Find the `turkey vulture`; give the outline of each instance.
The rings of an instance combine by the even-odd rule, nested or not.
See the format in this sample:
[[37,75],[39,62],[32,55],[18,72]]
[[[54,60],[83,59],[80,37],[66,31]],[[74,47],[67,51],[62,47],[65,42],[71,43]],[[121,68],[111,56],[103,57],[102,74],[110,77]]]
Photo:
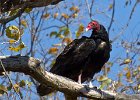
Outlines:
[[[52,73],[66,77],[71,79],[75,81],[78,81],[82,83],[88,80],[89,78],[92,79],[95,73],[99,72],[104,65],[108,60],[110,56],[111,46],[109,40],[109,36],[106,30],[103,25],[100,25],[97,21],[93,20],[93,21],[89,23],[86,29],[86,31],[93,29],[91,36],[89,37],[83,36],[82,38],[78,39],[76,39],[64,48],[63,52],[56,58],[56,61],[52,68],[50,70]],[[42,96],[54,91],[53,89],[49,88],[46,87],[46,91],[42,92],[41,89],[45,89],[45,85],[40,85],[37,89],[39,94]]]

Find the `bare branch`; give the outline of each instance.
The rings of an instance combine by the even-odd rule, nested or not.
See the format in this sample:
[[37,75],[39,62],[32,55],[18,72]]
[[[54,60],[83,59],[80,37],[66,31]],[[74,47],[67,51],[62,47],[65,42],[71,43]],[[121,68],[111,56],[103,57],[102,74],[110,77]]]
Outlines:
[[109,33],[113,22],[115,10],[115,0],[113,0],[113,8],[112,15],[109,27],[108,28],[108,33]]
[[20,100],[22,100],[22,98],[18,92],[17,92],[15,87],[14,87],[13,83],[6,70],[0,58],[0,64],[2,68],[3,69],[5,74],[9,80],[9,81],[13,88],[15,92],[18,96]]

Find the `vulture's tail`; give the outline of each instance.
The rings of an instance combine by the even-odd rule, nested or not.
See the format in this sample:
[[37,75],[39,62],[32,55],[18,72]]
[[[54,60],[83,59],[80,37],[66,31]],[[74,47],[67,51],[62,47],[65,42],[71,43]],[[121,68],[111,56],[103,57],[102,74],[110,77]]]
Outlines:
[[37,92],[40,96],[44,96],[49,94],[55,91],[52,87],[49,87],[43,84],[40,84],[37,88]]

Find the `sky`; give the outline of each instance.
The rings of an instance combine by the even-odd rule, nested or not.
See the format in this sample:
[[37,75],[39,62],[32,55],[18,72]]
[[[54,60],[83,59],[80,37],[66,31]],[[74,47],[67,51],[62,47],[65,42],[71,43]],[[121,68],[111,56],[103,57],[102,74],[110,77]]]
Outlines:
[[[116,36],[122,32],[124,33],[117,39],[117,40],[112,43],[112,49],[111,56],[109,61],[112,62],[119,62],[121,60],[115,60],[119,58],[122,59],[126,58],[126,49],[124,49],[121,45],[121,41],[132,42],[137,38],[138,34],[140,34],[140,15],[139,11],[140,7],[140,4],[137,5],[132,17],[126,30],[124,32],[123,29],[122,28],[126,27],[126,23],[128,22],[130,14],[134,5],[136,0],[130,0],[131,2],[131,4],[128,3],[128,6],[125,6],[125,4],[126,0],[115,0],[115,5],[114,22],[111,28],[109,35],[111,40],[113,41]],[[78,27],[77,26],[82,23],[85,27],[86,27],[89,22],[91,21],[88,15],[87,8],[85,2],[85,0],[65,0],[65,2],[61,2],[58,6],[61,11],[62,12],[66,13],[70,13],[68,9],[65,9],[64,6],[65,4],[69,6],[70,7],[73,5],[78,5],[76,6],[82,5],[80,8],[79,18],[74,20],[74,23],[69,26],[71,30],[72,36],[74,39],[75,37],[75,35],[74,35]],[[106,29],[107,29],[110,23],[111,18],[112,10],[108,10],[110,4],[111,5],[113,1],[114,0],[95,0],[92,11],[94,15],[94,16],[91,18],[96,20],[100,23],[106,27]],[[42,41],[41,43],[46,50],[48,50],[52,45],[53,44],[59,43],[60,41],[59,39],[51,38],[45,34],[49,34],[52,31],[57,31],[58,29],[53,27],[47,30],[41,32],[40,34]],[[111,70],[108,77],[112,79],[112,80],[116,80],[116,75],[123,70],[124,66],[121,66],[120,68],[119,64],[117,64],[115,63],[111,69]],[[60,23],[59,21],[51,19],[47,20],[46,18],[45,25],[44,23],[43,27],[47,27],[55,25],[63,26],[63,23]],[[25,30],[25,32],[22,38],[23,42],[28,45],[30,42],[30,34],[28,34],[28,30]],[[7,50],[3,51],[4,55],[11,55],[11,52]],[[138,66],[140,63],[137,59],[139,56],[140,55],[136,55],[135,59]],[[91,32],[90,30],[88,33],[84,33],[83,35],[88,36],[90,36]],[[51,9],[53,10],[49,10],[48,12],[55,12],[59,9]],[[12,21],[6,26],[14,24],[16,25],[15,21]],[[39,54],[38,54],[34,57],[41,59],[41,55]],[[26,50],[23,50],[23,54],[28,50],[30,49],[27,46]],[[36,20],[36,23],[38,23],[39,19],[38,17]],[[2,45],[3,48],[7,46],[7,44],[3,45],[5,46]],[[34,47],[39,48],[39,44]],[[130,53],[130,56],[134,55],[134,53]],[[88,1],[90,5],[91,0],[88,0]],[[51,8],[53,6],[48,6],[48,8]],[[1,41],[3,40],[1,36]],[[49,64],[45,65],[48,66],[48,65]],[[139,48],[140,50],[140,47],[138,47]],[[1,78],[0,81],[1,83]]]

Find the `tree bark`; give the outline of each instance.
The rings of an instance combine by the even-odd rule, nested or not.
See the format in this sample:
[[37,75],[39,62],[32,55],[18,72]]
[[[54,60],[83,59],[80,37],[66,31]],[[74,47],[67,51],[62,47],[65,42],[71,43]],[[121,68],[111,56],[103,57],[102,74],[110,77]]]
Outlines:
[[0,23],[3,24],[9,23],[8,22],[13,20],[22,15],[22,14],[26,8],[31,8],[42,7],[50,5],[55,5],[61,1],[64,1],[62,0],[25,0],[27,1],[23,0],[1,0],[0,3],[0,14],[3,13],[14,10],[19,9],[19,11],[14,15],[6,17],[0,19]]
[[21,72],[25,74],[29,75],[34,78],[34,79],[42,84],[45,84],[46,86],[50,86],[54,88],[58,91],[63,92],[63,93],[68,95],[67,99],[70,96],[75,98],[76,97],[84,97],[96,100],[130,100],[128,99],[132,97],[137,99],[134,100],[140,100],[140,99],[139,95],[132,96],[124,94],[120,94],[112,93],[108,91],[99,90],[93,89],[88,90],[87,88],[82,85],[75,82],[70,79],[60,76],[53,74],[44,70],[43,69],[41,66],[41,62],[38,60],[31,57],[25,56],[11,56],[7,57],[4,56],[0,56],[1,62],[2,60],[2,65],[0,65],[0,73],[4,72],[2,66],[4,66],[7,71],[17,72]]

